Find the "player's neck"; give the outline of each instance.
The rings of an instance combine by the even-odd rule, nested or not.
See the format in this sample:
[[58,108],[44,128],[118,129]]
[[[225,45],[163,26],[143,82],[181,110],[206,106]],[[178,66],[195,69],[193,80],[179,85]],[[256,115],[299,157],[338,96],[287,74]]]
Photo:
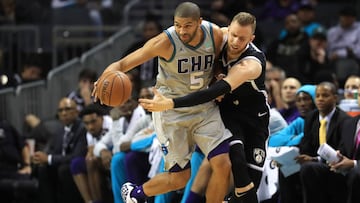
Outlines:
[[227,51],[227,61],[232,61],[230,60],[238,59],[245,50],[245,49],[239,53],[233,54],[230,53],[228,49]]
[[195,37],[187,44],[194,47],[195,47],[200,43],[201,43],[204,36],[203,31],[201,28],[199,28],[195,35]]

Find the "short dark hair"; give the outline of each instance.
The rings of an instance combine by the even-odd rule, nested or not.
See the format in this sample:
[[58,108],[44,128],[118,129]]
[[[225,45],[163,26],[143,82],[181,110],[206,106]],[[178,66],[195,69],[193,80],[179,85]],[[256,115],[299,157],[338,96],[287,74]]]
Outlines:
[[239,12],[238,14],[233,17],[232,22],[237,22],[239,25],[244,26],[251,25],[253,33],[255,33],[256,25],[256,17],[253,15],[249,13],[245,12]]
[[175,10],[174,16],[177,17],[187,18],[191,18],[195,20],[201,19],[200,18],[200,8],[195,3],[189,2],[184,2],[180,4],[179,4]]
[[327,81],[326,81],[319,83],[317,86],[317,87],[322,86],[326,86],[330,88],[330,92],[334,95],[337,95],[337,88],[335,84],[331,82]]
[[84,79],[88,79],[92,82],[95,82],[97,79],[97,72],[96,72],[93,70],[85,68],[85,69],[82,70],[79,74],[78,78],[79,80]]
[[100,116],[101,116],[105,115],[105,111],[104,110],[99,104],[95,103],[84,107],[84,109],[80,112],[79,117],[82,118],[87,115],[91,114],[95,114],[94,113]]

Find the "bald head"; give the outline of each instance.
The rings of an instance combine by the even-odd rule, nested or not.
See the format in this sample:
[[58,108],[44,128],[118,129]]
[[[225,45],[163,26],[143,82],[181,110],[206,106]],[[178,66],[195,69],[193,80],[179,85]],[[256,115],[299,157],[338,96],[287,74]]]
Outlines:
[[179,4],[176,9],[175,12],[174,17],[187,18],[191,18],[195,20],[198,20],[200,17],[200,8],[195,4],[191,2],[184,2],[180,4]]

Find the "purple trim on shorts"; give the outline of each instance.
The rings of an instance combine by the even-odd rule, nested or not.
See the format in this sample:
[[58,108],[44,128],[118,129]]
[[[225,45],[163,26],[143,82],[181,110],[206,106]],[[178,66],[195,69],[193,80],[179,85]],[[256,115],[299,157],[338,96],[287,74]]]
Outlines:
[[177,164],[176,164],[168,170],[170,171],[168,172],[179,172],[184,170],[190,168],[191,164],[190,166],[190,161],[189,161],[184,168],[182,168]]
[[203,154],[203,153],[200,148],[196,145],[195,150],[196,151],[202,154]]
[[70,168],[71,172],[72,175],[85,174],[87,173],[85,158],[86,157],[75,157],[77,158],[73,158],[71,162]]
[[216,147],[209,153],[207,159],[208,157],[208,161],[209,160],[214,157],[221,154],[226,153],[230,152],[229,151],[229,145],[228,141],[225,141],[221,143]]

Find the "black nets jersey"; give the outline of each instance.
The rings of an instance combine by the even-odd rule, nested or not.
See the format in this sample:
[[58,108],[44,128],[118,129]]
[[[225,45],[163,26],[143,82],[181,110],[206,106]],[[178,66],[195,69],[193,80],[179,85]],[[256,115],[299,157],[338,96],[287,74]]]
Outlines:
[[[258,145],[254,143],[263,144],[268,135],[269,113],[269,108],[265,86],[266,59],[264,53],[259,50],[254,44],[250,43],[247,47],[245,51],[241,54],[239,58],[229,61],[226,60],[226,48],[224,48],[221,54],[220,62],[222,63],[223,72],[227,74],[228,70],[243,60],[251,59],[256,60],[261,64],[262,70],[260,76],[253,80],[247,81],[229,93],[225,95],[219,105],[222,118],[226,127],[233,133],[233,137],[244,141],[251,138],[253,144],[250,145]],[[254,137],[255,134],[260,135]]]

